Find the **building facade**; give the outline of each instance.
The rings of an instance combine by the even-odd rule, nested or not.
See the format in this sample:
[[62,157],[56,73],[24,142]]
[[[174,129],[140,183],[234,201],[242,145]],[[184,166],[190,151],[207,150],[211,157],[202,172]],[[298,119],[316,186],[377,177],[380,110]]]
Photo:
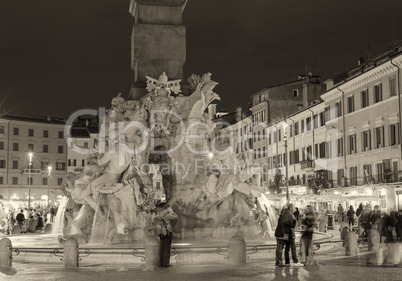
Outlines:
[[[29,117],[9,115],[4,115],[0,117],[0,194],[5,199],[10,199],[21,200],[22,204],[27,204],[29,186],[31,186],[31,202],[35,202],[43,204],[51,203],[56,201],[59,194],[53,192],[61,185],[66,172],[67,151],[64,136],[64,130],[65,120],[48,117]],[[32,153],[32,162],[31,169],[29,169],[29,153]]]

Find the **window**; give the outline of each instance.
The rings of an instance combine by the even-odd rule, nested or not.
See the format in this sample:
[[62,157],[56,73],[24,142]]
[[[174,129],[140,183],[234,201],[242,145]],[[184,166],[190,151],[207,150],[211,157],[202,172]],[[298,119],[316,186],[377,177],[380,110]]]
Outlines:
[[0,159],[0,169],[2,169],[6,168],[6,160],[2,159]]
[[383,171],[383,164],[381,163],[377,163],[377,183],[381,183],[384,182]]
[[339,138],[338,140],[337,138],[337,152],[338,154],[336,155],[340,156],[343,156],[343,138]]
[[372,183],[372,169],[371,165],[367,165],[367,164],[363,166],[363,184],[367,184]]
[[295,127],[294,130],[294,134],[295,136],[299,134],[299,123],[297,122],[295,122],[294,127]]
[[[84,168],[85,164],[85,159],[82,159],[82,165]],[[264,157],[265,155],[265,146],[264,148]],[[240,144],[240,143],[239,142],[239,144]]]
[[297,89],[293,89],[293,96],[294,98],[298,98],[299,96],[299,90]]
[[357,168],[356,166],[354,167],[350,167],[349,171],[350,173],[350,184],[354,186],[358,185],[357,184]]
[[263,150],[262,152],[263,154],[264,159],[266,155],[266,148],[264,145],[262,149]]
[[324,123],[324,125],[326,121],[327,122],[331,120],[330,115],[330,106],[326,107],[325,106],[324,113],[325,111],[325,116]]
[[59,171],[64,170],[65,170],[65,163],[63,162],[57,162],[56,165],[55,169]]
[[48,153],[48,145],[43,145],[43,153]]
[[344,169],[338,169],[337,174],[338,181],[338,185],[343,186],[345,186],[344,177]]
[[60,139],[64,138],[64,134],[63,131],[58,131],[58,138]]
[[376,149],[380,148],[384,146],[384,127],[379,127],[374,129],[374,148]]
[[350,96],[349,98],[348,96],[348,113],[350,113],[354,111],[354,96]]
[[46,170],[50,164],[48,160],[42,160],[41,163],[41,170]]
[[368,130],[363,132],[362,133],[362,152],[371,150],[371,135],[370,130]]
[[302,120],[301,121],[301,131],[303,134],[306,130],[305,125],[304,127],[304,122],[306,121]]
[[34,130],[33,129],[29,129],[28,132],[28,136],[34,136]]
[[0,141],[0,150],[4,150],[4,142]]
[[13,128],[13,135],[19,135],[19,128]]
[[34,145],[32,144],[28,144],[28,151],[32,151],[30,152],[34,151]]
[[77,163],[77,160],[75,158],[73,161],[73,166],[75,167]]
[[71,166],[71,159],[68,159],[68,166]]
[[0,134],[4,134],[4,126],[0,126]]
[[292,137],[293,135],[293,125],[289,125],[289,133],[290,133],[289,137]]
[[399,144],[399,123],[395,124],[393,124],[389,126],[389,137],[390,137],[389,141],[389,145],[391,146]]
[[393,97],[391,96],[396,96],[396,76],[392,76],[391,78],[390,76],[389,82],[389,86],[390,96]]
[[306,150],[307,154],[307,160],[311,160],[313,159],[312,150],[312,146],[308,146]]
[[28,177],[27,180],[27,184],[30,185],[28,184],[32,185],[33,183],[33,178],[32,177]]
[[375,103],[382,101],[382,85],[381,83],[374,86],[374,95]]
[[349,154],[353,154],[357,152],[356,149],[356,135],[354,134],[349,136],[348,135],[349,145]]
[[296,164],[299,163],[299,149],[298,149],[294,151],[294,160]]
[[315,114],[313,117],[314,129],[318,128],[318,114]]
[[314,159],[318,159],[319,157],[319,145],[317,142],[314,146],[314,151],[313,156],[314,154]]
[[325,112],[321,112],[319,115],[319,125],[320,127],[325,125],[326,121],[325,116]]
[[18,169],[18,160],[13,160],[12,165],[14,166],[11,168],[15,169]]
[[319,144],[319,157],[322,158],[326,158],[326,144],[327,143],[323,142]]
[[60,185],[62,185],[63,181],[63,178],[58,178],[57,180],[57,184]]
[[306,131],[310,131],[311,129],[311,117],[307,117],[309,118],[306,118]]
[[341,116],[342,114],[342,112],[341,101],[340,101],[336,103],[335,106],[335,118],[337,118]]
[[18,185],[18,177],[12,177],[12,184],[14,185]]
[[368,106],[369,106],[369,94],[368,89],[361,91],[361,107],[364,108]]
[[270,146],[271,144],[271,133],[269,133],[268,136],[268,142]]
[[48,178],[42,178],[42,185],[48,185]]
[[13,151],[19,151],[19,144],[17,143],[13,143]]
[[62,146],[58,146],[58,153],[63,153],[64,151],[64,147]]
[[43,132],[43,136],[44,138],[48,138],[48,130],[44,130]]
[[3,177],[0,177],[0,184],[3,184]]

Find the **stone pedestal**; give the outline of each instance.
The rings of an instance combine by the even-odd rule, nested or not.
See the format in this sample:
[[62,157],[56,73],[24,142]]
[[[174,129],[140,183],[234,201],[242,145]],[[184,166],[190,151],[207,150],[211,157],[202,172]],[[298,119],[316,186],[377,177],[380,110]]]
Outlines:
[[381,243],[380,242],[380,234],[378,230],[374,229],[370,229],[369,232],[368,246],[368,250],[372,252],[367,257],[366,264],[382,265],[384,261],[384,255],[385,249]]
[[11,267],[12,265],[12,245],[11,240],[7,238],[4,238],[0,240],[0,267],[4,268]]
[[77,240],[73,238],[68,238],[64,243],[64,247],[63,251],[64,255],[63,257],[64,265],[65,268],[75,268],[79,266],[78,262],[79,256],[78,248],[78,244]]
[[348,232],[349,228],[348,223],[341,223],[340,227],[339,231],[340,229],[340,238],[341,240],[345,240],[346,233]]
[[160,265],[160,242],[158,238],[154,237],[147,237],[145,247],[145,266],[148,267],[159,267]]
[[385,263],[391,265],[400,265],[401,263],[401,255],[400,257],[402,250],[402,244],[398,243],[391,243],[387,245],[388,249],[386,258],[384,262]]
[[11,234],[21,234],[21,229],[19,225],[17,224],[16,224],[12,226],[11,230]]
[[235,236],[230,239],[228,247],[228,259],[230,264],[245,264],[246,262],[246,244],[244,240],[241,236]]
[[356,233],[350,231],[346,233],[345,240],[345,255],[348,256],[357,256],[358,252],[357,241],[357,237]]

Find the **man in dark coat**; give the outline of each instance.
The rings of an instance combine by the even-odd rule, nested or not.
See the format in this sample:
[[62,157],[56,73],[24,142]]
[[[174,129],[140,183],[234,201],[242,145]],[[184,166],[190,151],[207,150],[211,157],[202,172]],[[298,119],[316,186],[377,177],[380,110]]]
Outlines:
[[25,219],[24,212],[24,210],[21,210],[19,214],[17,214],[16,219],[21,230],[22,232],[22,226]]

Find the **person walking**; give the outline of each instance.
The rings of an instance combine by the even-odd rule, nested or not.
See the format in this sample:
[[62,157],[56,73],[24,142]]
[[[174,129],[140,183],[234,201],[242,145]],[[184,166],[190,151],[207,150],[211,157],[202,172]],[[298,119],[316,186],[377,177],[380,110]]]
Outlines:
[[54,206],[51,206],[50,211],[49,209],[50,217],[50,223],[53,223],[54,221],[54,217],[56,213],[55,210]]
[[312,207],[308,205],[306,208],[306,212],[305,212],[303,220],[302,219],[303,233],[301,239],[304,246],[305,264],[303,265],[314,265],[315,263],[313,256],[313,249],[312,245],[313,233],[315,225],[315,220],[314,211]]
[[276,261],[275,266],[282,267],[286,266],[284,265],[282,260],[282,256],[284,247],[289,239],[291,235],[291,228],[293,224],[293,221],[289,208],[284,208],[281,213],[278,219],[277,228],[276,226],[275,235],[277,244],[276,251]]
[[351,204],[349,211],[348,209],[347,214],[349,225],[349,227],[354,226],[354,218],[355,212],[352,205]]
[[362,203],[360,203],[358,209],[356,211],[356,215],[358,218],[361,214],[363,210],[363,206]]

